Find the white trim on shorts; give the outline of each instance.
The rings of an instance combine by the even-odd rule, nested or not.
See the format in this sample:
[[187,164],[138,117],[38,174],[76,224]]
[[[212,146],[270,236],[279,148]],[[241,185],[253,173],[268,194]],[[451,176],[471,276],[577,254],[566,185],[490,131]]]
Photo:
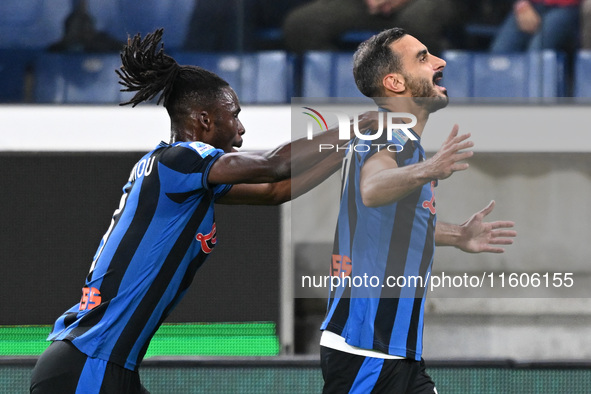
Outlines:
[[321,336],[320,345],[325,347],[352,354],[367,357],[386,359],[405,359],[405,357],[387,354],[380,351],[361,348],[347,344],[345,338],[327,330],[324,330]]

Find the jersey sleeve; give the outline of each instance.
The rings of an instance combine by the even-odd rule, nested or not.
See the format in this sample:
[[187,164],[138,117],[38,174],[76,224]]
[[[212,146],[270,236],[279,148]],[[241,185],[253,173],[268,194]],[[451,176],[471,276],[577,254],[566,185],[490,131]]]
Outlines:
[[233,185],[229,184],[219,184],[221,185],[217,185],[213,188],[214,194],[214,200],[217,200],[222,197],[229,192]]
[[202,190],[212,192],[215,199],[222,197],[231,189],[232,185],[226,184],[213,185],[208,183],[207,179],[212,166],[224,153],[223,151],[205,143],[197,141],[196,142],[184,143],[171,147],[161,158],[160,163],[164,168],[160,169],[162,182],[166,183],[165,190],[170,193],[187,193]]
[[223,151],[203,142],[196,141],[188,144],[188,148],[194,150],[199,156],[194,155],[194,160],[195,169],[191,172],[196,173],[202,173],[201,182],[204,189],[210,189],[210,185],[207,181],[209,171],[214,162],[221,157],[224,153]]

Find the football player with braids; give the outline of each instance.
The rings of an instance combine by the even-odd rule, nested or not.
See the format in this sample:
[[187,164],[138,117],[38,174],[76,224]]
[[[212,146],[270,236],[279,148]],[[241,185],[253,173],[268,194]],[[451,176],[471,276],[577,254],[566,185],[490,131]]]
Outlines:
[[[33,371],[30,389],[32,393],[146,393],[146,389],[141,385],[138,370],[153,335],[185,294],[197,270],[204,262],[216,243],[215,204],[280,204],[311,189],[340,167],[342,154],[317,151],[318,143],[338,144],[338,129],[332,129],[311,141],[304,139],[285,144],[265,153],[238,152],[245,130],[238,117],[241,108],[236,94],[226,81],[201,67],[180,65],[163,51],[161,28],[143,38],[138,35],[129,40],[121,53],[122,67],[117,72],[126,91],[136,92],[128,104],[136,105],[159,96],[171,119],[170,142],[162,142],[139,160],[132,170],[111,223],[100,243],[83,286],[81,300],[57,319],[48,339],[53,342],[40,357]],[[360,118],[361,127],[373,125],[372,114]],[[292,168],[302,169],[297,175]]]

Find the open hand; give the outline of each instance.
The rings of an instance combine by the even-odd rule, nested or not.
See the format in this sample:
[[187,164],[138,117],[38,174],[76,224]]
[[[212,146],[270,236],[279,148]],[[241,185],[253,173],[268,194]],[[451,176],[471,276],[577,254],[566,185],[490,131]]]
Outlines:
[[445,179],[452,175],[455,171],[462,171],[467,169],[469,165],[466,163],[459,163],[473,155],[473,151],[462,151],[466,149],[473,147],[473,142],[468,140],[472,134],[457,135],[460,127],[456,124],[438,152],[434,156],[428,160],[431,174],[433,174],[433,179]]
[[483,222],[484,218],[494,209],[495,202],[491,201],[488,206],[476,213],[460,226],[461,232],[461,236],[460,241],[457,246],[463,251],[473,253],[487,252],[492,253],[503,253],[505,250],[497,245],[509,245],[513,243],[513,238],[517,235],[516,231],[510,229],[514,227],[514,222],[510,221]]

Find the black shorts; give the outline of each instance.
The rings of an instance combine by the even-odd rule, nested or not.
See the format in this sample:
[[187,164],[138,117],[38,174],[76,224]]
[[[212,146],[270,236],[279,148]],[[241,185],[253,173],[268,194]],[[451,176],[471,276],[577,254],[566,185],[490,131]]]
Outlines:
[[30,392],[34,394],[72,394],[76,393],[117,394],[123,393],[136,394],[148,394],[147,390],[141,385],[138,373],[107,361],[95,358],[91,358],[81,352],[71,343],[67,341],[54,341],[39,358],[32,372]]
[[433,394],[437,393],[434,382],[426,372],[424,360],[419,361],[408,359],[385,359],[360,356],[321,346],[321,364],[324,381],[323,394],[364,393]]

